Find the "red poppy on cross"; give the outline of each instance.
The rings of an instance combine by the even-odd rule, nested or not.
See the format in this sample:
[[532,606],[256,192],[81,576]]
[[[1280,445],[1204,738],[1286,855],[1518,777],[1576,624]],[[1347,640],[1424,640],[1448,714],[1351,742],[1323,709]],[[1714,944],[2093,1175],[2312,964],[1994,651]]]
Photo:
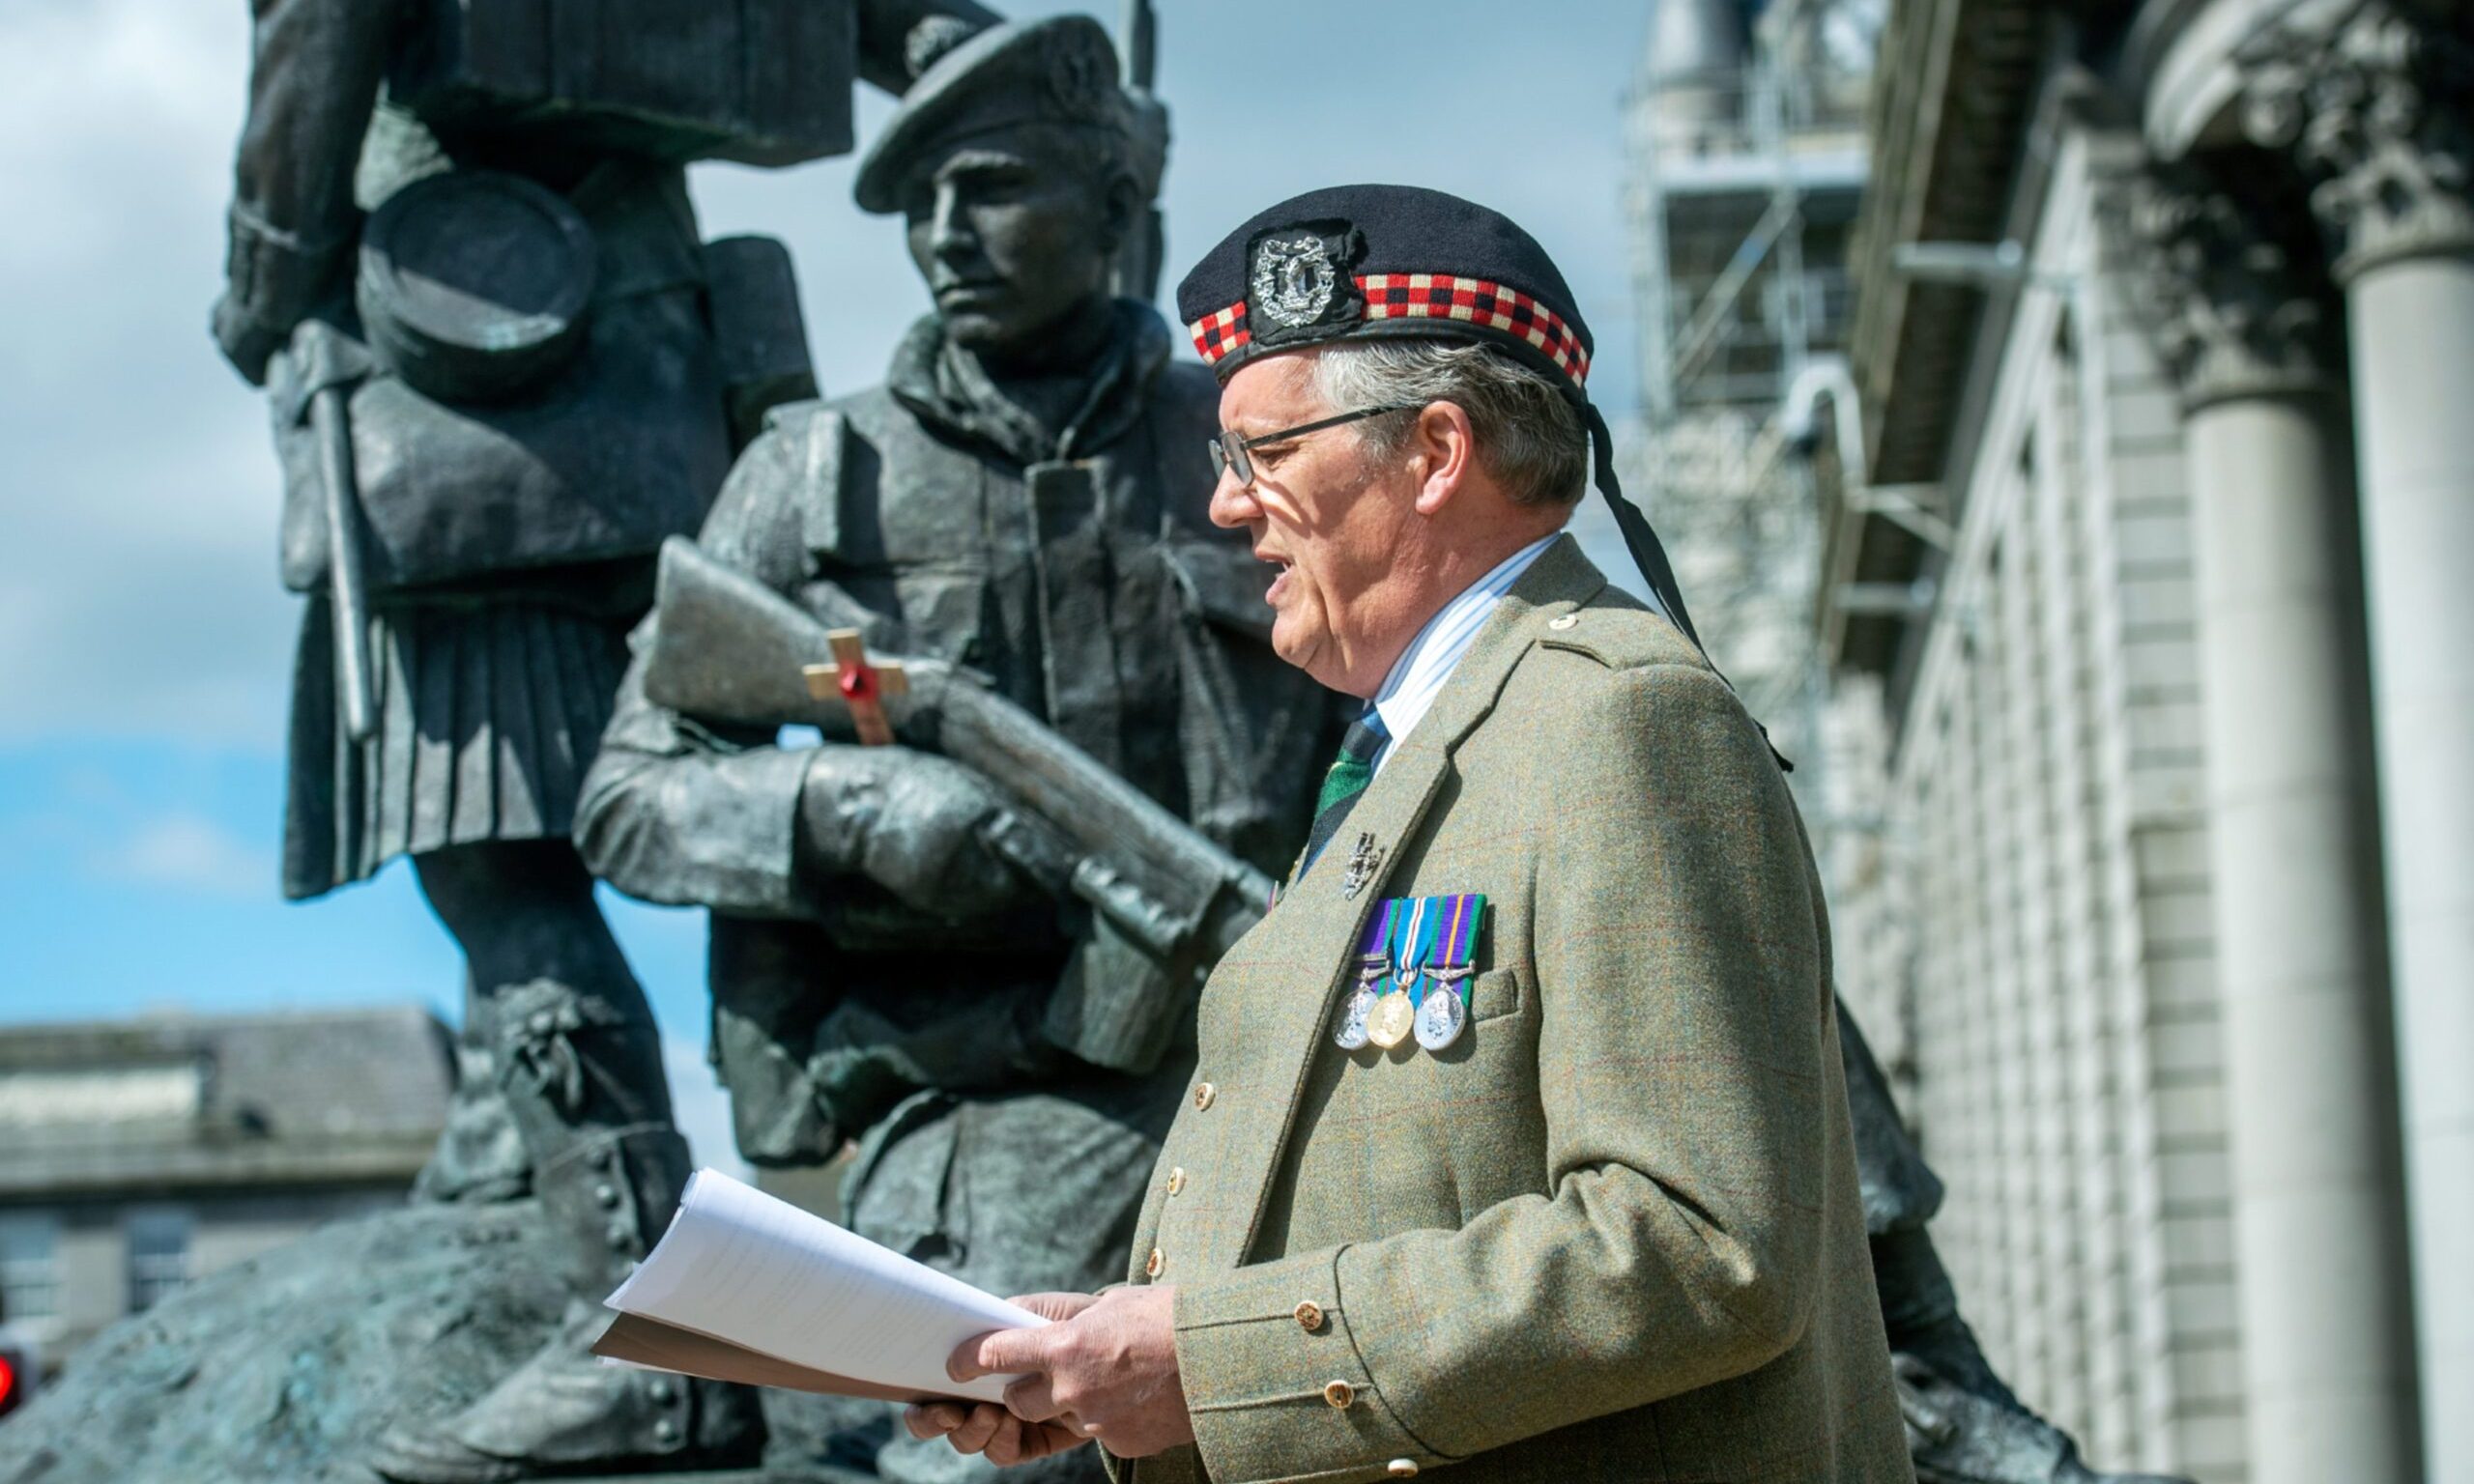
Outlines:
[[826,635],[836,663],[807,666],[802,669],[811,696],[821,700],[838,695],[849,706],[859,742],[871,746],[890,745],[896,739],[882,704],[883,698],[906,694],[908,677],[899,661],[874,665],[867,656],[860,629],[836,629]]

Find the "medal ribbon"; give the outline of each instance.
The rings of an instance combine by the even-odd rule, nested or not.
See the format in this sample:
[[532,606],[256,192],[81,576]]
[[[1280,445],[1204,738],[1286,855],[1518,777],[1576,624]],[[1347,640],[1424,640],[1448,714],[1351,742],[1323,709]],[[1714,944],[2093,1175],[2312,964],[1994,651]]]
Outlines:
[[1467,970],[1473,966],[1475,946],[1485,904],[1483,894],[1464,894],[1448,899],[1451,904],[1449,915],[1442,929],[1440,944],[1442,956],[1433,967],[1439,970]]
[[1447,898],[1425,897],[1407,899],[1409,910],[1398,924],[1394,956],[1394,978],[1395,986],[1410,996],[1413,1007],[1423,1003],[1424,966],[1433,954],[1441,914],[1439,909]]
[[1359,979],[1364,981],[1369,978],[1368,971],[1373,961],[1383,956],[1387,950],[1399,901],[1395,899],[1386,900],[1381,904],[1382,910],[1369,918],[1361,945]]

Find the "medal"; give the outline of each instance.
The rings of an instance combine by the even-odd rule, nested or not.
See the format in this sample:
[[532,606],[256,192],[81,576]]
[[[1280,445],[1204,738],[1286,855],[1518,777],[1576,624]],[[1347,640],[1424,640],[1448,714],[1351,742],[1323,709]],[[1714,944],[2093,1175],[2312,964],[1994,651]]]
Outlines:
[[1378,999],[1368,987],[1362,984],[1353,988],[1343,1000],[1339,1024],[1335,1036],[1336,1044],[1346,1050],[1359,1049],[1369,1042],[1369,1022]]
[[1457,1040],[1466,1024],[1466,1010],[1463,1001],[1450,983],[1438,980],[1424,994],[1416,1013],[1415,1036],[1420,1045],[1431,1052],[1440,1052]]
[[[1379,999],[1368,1021],[1368,1039],[1373,1044],[1388,1050],[1405,1041],[1413,1031],[1416,1008],[1411,992],[1419,983],[1427,945],[1421,939],[1430,926],[1432,899],[1420,898],[1394,903],[1391,916],[1397,925],[1392,955],[1393,988]],[[1405,904],[1409,910],[1404,913],[1396,909]]]
[[1395,987],[1378,1000],[1366,1028],[1367,1039],[1378,1047],[1388,1050],[1399,1044],[1410,1034],[1415,1013],[1407,991]]
[[1467,1023],[1467,1007],[1456,986],[1473,972],[1475,941],[1484,906],[1483,895],[1467,894],[1444,899],[1450,903],[1448,918],[1440,933],[1433,967],[1427,971],[1430,982],[1418,1006],[1414,1031],[1420,1045],[1430,1052],[1441,1052],[1458,1040]]
[[1389,944],[1393,915],[1399,903],[1391,900],[1370,918],[1361,949],[1358,982],[1343,998],[1335,1042],[1345,1050],[1355,1050],[1367,1044],[1370,1037],[1369,1023],[1378,1004],[1372,985],[1391,971]]

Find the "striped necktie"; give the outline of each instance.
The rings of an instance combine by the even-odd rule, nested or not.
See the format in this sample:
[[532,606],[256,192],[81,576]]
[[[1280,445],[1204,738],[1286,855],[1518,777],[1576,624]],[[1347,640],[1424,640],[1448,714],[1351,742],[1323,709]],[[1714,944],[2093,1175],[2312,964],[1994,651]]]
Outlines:
[[1374,760],[1389,738],[1378,714],[1371,705],[1346,728],[1338,753],[1322,785],[1305,854],[1306,864],[1309,867],[1335,834],[1374,775]]

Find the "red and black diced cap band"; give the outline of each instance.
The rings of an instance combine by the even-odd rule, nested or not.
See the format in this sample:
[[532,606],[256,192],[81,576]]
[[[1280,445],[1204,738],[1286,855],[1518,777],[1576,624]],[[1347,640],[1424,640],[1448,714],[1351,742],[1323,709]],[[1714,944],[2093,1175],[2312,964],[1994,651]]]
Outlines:
[[1352,337],[1455,336],[1500,345],[1518,359],[1556,376],[1576,400],[1584,400],[1593,341],[1560,271],[1537,241],[1502,214],[1446,193],[1417,187],[1368,185],[1318,190],[1277,205],[1232,231],[1187,275],[1178,292],[1178,310],[1204,360],[1224,379],[1254,355]]
[[[1446,273],[1364,274],[1353,279],[1363,298],[1361,324],[1418,321],[1446,323],[1424,327],[1433,329],[1489,329],[1520,341],[1544,357],[1577,389],[1585,389],[1590,360],[1589,347],[1563,317],[1522,292],[1501,284]],[[1251,344],[1247,302],[1242,300],[1188,325],[1204,363],[1216,366],[1225,357]],[[1346,330],[1319,339],[1345,338]]]

